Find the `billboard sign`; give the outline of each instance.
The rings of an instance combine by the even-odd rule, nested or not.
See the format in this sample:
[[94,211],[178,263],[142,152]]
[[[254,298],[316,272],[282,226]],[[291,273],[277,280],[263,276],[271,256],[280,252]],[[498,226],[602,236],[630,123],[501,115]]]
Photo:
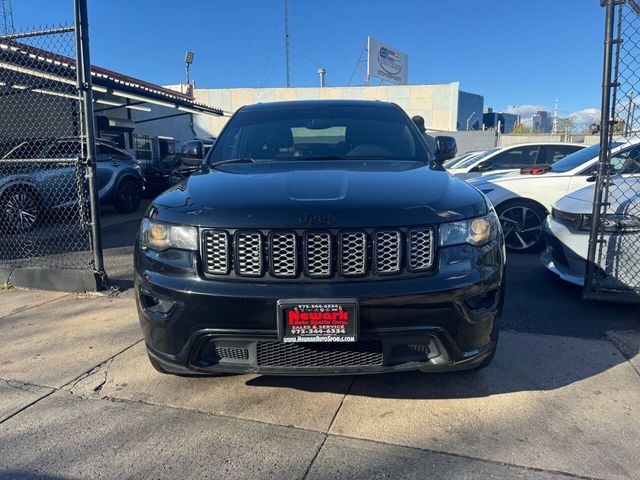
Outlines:
[[405,85],[408,83],[408,55],[396,49],[382,43],[372,37],[368,37],[367,45],[368,49],[367,78],[374,77],[396,84]]

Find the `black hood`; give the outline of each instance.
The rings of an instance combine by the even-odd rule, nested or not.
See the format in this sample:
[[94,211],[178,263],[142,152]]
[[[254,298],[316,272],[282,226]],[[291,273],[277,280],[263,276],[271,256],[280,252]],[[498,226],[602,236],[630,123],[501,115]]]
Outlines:
[[196,173],[187,180],[161,195],[155,200],[149,214],[161,220],[173,223],[231,228],[369,227],[386,227],[431,224],[483,215],[488,210],[483,196],[471,186],[450,176],[443,170],[436,170],[415,162],[391,161],[288,161],[283,162],[244,164],[228,164],[215,169]]

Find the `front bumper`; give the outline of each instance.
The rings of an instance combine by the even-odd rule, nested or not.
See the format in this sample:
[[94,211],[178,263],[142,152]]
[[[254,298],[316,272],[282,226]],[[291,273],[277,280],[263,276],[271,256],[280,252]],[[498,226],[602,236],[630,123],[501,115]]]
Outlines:
[[[376,373],[405,370],[446,371],[475,368],[495,349],[504,295],[504,252],[501,240],[481,248],[461,246],[439,250],[439,272],[429,276],[375,281],[322,283],[247,283],[205,280],[197,272],[197,254],[185,252],[157,253],[136,250],[136,295],[140,320],[149,354],[168,372],[185,374],[221,372],[310,375]],[[302,299],[336,298],[358,299],[360,315],[359,342],[335,344],[283,344],[278,337],[277,300],[293,298]],[[147,307],[158,300],[163,301],[167,311],[161,315]]]
[[[541,254],[540,259],[544,267],[560,277],[563,280],[579,286],[584,286],[585,277],[587,262],[585,257],[588,248],[589,234],[584,232],[572,232],[564,225],[556,221],[549,215],[544,223],[543,232],[543,237],[547,246],[545,251]],[[584,252],[584,256],[577,253],[575,252]]]

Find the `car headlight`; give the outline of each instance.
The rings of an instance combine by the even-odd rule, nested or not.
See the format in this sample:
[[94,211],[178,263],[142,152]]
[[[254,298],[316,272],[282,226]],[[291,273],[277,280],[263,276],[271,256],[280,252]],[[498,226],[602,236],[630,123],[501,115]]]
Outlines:
[[495,213],[491,212],[484,216],[466,220],[441,224],[439,228],[439,240],[440,246],[449,246],[463,244],[470,244],[476,246],[482,246],[492,241],[497,237],[499,230],[499,222]]
[[145,218],[142,223],[141,230],[141,246],[157,251],[163,251],[172,248],[177,249],[198,251],[198,239],[197,228],[188,226],[169,224],[155,221],[151,219]]
[[[623,214],[606,214],[601,217],[602,226],[604,233],[635,232],[640,231],[640,218],[633,215]],[[553,208],[552,215],[555,220],[565,225],[581,231],[590,231],[592,222],[592,214],[576,214],[564,212]]]

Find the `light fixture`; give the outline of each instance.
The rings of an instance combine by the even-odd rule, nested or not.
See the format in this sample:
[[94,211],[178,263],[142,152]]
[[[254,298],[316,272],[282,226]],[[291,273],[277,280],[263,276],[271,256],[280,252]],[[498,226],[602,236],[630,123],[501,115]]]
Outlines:
[[117,107],[121,107],[126,106],[122,103],[118,102],[109,100],[102,99],[98,99],[94,101],[99,104],[112,106]]
[[13,86],[12,84],[12,88],[20,90],[26,90],[27,88],[27,86],[22,85],[18,84],[14,84]]
[[175,108],[176,106],[171,103],[144,97],[131,93],[117,90],[113,90],[113,95],[125,98],[128,98],[132,100],[136,100],[147,103],[150,103],[170,108]]
[[125,108],[135,110],[149,112],[152,110],[150,109],[152,108],[143,106],[135,105],[125,105]]
[[49,95],[72,99],[75,100],[79,100],[79,97],[71,94],[61,92],[57,92],[49,90],[37,88],[30,90],[33,92]]
[[177,106],[178,110],[194,114],[198,114],[203,112],[201,112],[192,108],[180,106]]
[[194,53],[190,51],[187,51],[185,55],[186,76],[186,84],[190,84],[189,74],[189,70],[190,66],[193,62],[194,57]]
[[95,91],[103,93],[105,93],[109,90],[107,88],[100,86],[92,85],[92,90]]
[[4,62],[0,62],[0,69],[8,70],[29,75],[37,77],[43,79],[53,80],[71,85],[76,85],[76,81],[75,78],[73,79],[50,74],[33,69],[18,66],[8,63]]

